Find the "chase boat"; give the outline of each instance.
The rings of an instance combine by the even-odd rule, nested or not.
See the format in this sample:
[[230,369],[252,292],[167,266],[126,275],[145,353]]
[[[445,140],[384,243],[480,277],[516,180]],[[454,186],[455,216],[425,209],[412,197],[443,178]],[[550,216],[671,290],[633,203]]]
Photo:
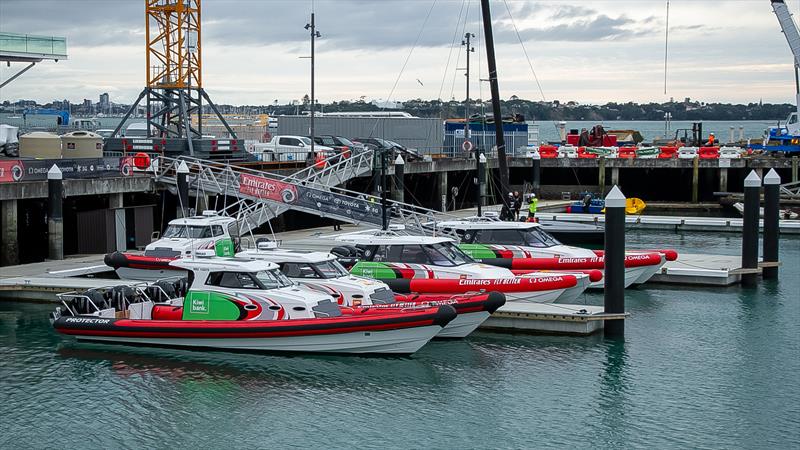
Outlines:
[[[439,229],[455,232],[462,240],[458,247],[477,261],[510,269],[517,274],[523,274],[535,271],[551,270],[558,271],[575,271],[604,270],[604,258],[602,252],[562,244],[537,223],[500,221],[489,217],[472,217],[462,220],[440,222],[436,224]],[[666,261],[677,259],[677,253],[670,250],[635,250],[626,252],[625,267],[625,286],[644,283],[660,270]],[[600,280],[592,281],[591,288],[602,288],[604,283]]]
[[348,307],[359,307],[364,306],[386,308],[417,306],[421,304],[448,304],[454,307],[458,315],[436,336],[442,338],[463,338],[471,333],[505,302],[505,295],[498,292],[483,292],[461,295],[422,294],[410,295],[394,294],[385,283],[374,279],[352,275],[341,265],[333,254],[322,252],[304,252],[277,248],[276,242],[259,242],[256,249],[237,253],[237,258],[265,261],[277,264],[283,273],[293,281],[312,290],[334,297],[340,305]]
[[51,322],[58,333],[74,336],[80,340],[110,343],[284,352],[306,352],[404,354],[412,354],[438,334],[457,314],[450,305],[422,306],[399,308],[341,308],[331,296],[298,286],[281,273],[277,265],[264,261],[254,261],[231,258],[198,257],[174,260],[170,265],[189,273],[188,283],[175,285],[165,281],[58,295],[63,305],[51,314]]
[[121,279],[154,281],[166,278],[186,276],[186,271],[170,263],[176,259],[190,255],[197,250],[213,250],[217,256],[229,257],[234,255],[234,242],[239,233],[236,218],[218,215],[216,211],[206,210],[202,215],[171,220],[161,238],[146,246],[143,254],[124,252],[116,252],[105,255],[104,263],[115,270]]
[[509,301],[521,300],[543,303],[573,300],[583,293],[590,283],[589,275],[582,273],[529,273],[523,276],[517,276],[508,269],[478,262],[459,249],[451,239],[442,237],[414,236],[380,231],[339,235],[336,240],[352,245],[333,248],[332,252],[341,258],[352,274],[379,279],[387,284],[395,293],[456,294],[479,291],[496,291],[504,293]]

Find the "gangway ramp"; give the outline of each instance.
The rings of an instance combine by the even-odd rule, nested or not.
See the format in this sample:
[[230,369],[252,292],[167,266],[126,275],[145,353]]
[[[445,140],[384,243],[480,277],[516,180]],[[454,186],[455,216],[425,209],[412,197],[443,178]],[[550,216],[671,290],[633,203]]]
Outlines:
[[[238,198],[238,201],[225,209],[226,214],[238,217],[247,225],[254,228],[290,209],[354,224],[368,224],[378,227],[382,224],[383,208],[378,198],[336,186],[348,178],[372,169],[372,152],[361,157],[355,154],[352,161],[342,160],[315,172],[313,168],[288,176],[282,176],[235,165],[204,160],[185,156],[177,158],[160,157],[154,168],[156,181],[168,185],[177,185],[177,169],[184,162],[191,173],[187,178],[191,189],[205,194],[219,194]],[[387,211],[391,224],[404,226],[407,230],[423,234],[432,233],[429,223],[454,217],[433,210],[395,201],[387,201]]]

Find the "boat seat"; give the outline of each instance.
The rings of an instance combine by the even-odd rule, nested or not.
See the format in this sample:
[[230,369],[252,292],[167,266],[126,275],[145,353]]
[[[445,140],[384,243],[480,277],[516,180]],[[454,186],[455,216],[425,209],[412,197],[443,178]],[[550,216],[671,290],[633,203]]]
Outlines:
[[176,297],[184,297],[188,291],[189,285],[188,278],[184,277],[174,282],[174,286]]
[[154,302],[166,302],[173,298],[177,296],[176,292],[176,288],[174,284],[164,280],[156,282],[153,286],[149,286],[147,294]]

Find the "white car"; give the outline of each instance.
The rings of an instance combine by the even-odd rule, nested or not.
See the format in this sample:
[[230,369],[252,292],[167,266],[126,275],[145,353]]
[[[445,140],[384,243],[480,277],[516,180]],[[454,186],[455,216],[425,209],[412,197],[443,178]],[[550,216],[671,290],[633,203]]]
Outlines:
[[261,144],[255,144],[253,150],[253,154],[259,159],[263,161],[278,161],[282,162],[301,161],[317,162],[334,155],[334,149],[330,147],[314,144],[314,154],[311,153],[311,148],[312,142],[310,138],[304,136],[290,135],[273,136],[269,142]]
[[719,149],[719,158],[725,158],[736,159],[740,158],[744,155],[746,151],[742,148],[738,147],[724,146]]
[[678,152],[678,159],[693,159],[698,156],[698,147],[681,147]]

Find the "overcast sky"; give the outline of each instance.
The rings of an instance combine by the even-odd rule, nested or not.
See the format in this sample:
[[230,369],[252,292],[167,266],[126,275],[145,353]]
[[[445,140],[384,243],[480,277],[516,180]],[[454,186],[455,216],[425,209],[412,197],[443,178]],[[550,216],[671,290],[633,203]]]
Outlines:
[[[712,1],[671,0],[668,90],[664,95],[665,0],[610,1],[497,1],[492,4],[501,96],[542,100],[519,38],[523,42],[542,87],[544,98],[595,104],[610,101],[663,101],[688,97],[705,101],[742,102],[794,102],[794,82],[791,53],[767,0]],[[466,30],[477,35],[471,89],[473,98],[488,98],[488,84],[477,81],[487,75],[478,0],[315,0],[316,24],[323,37],[317,41],[317,98],[322,102],[346,99],[464,99],[464,76],[455,70],[465,65],[460,39]],[[0,100],[32,99],[43,102],[66,98],[75,103],[107,91],[115,103],[131,103],[145,84],[144,0],[0,0],[0,31],[66,36],[69,60],[42,63],[0,91]],[[309,60],[299,58],[309,54],[308,32],[302,28],[308,21],[312,6],[309,0],[203,0],[203,52],[204,86],[216,103],[253,104],[286,103],[309,92]],[[22,66],[0,67],[0,79],[5,79]],[[786,0],[794,14],[800,11],[800,0]]]

